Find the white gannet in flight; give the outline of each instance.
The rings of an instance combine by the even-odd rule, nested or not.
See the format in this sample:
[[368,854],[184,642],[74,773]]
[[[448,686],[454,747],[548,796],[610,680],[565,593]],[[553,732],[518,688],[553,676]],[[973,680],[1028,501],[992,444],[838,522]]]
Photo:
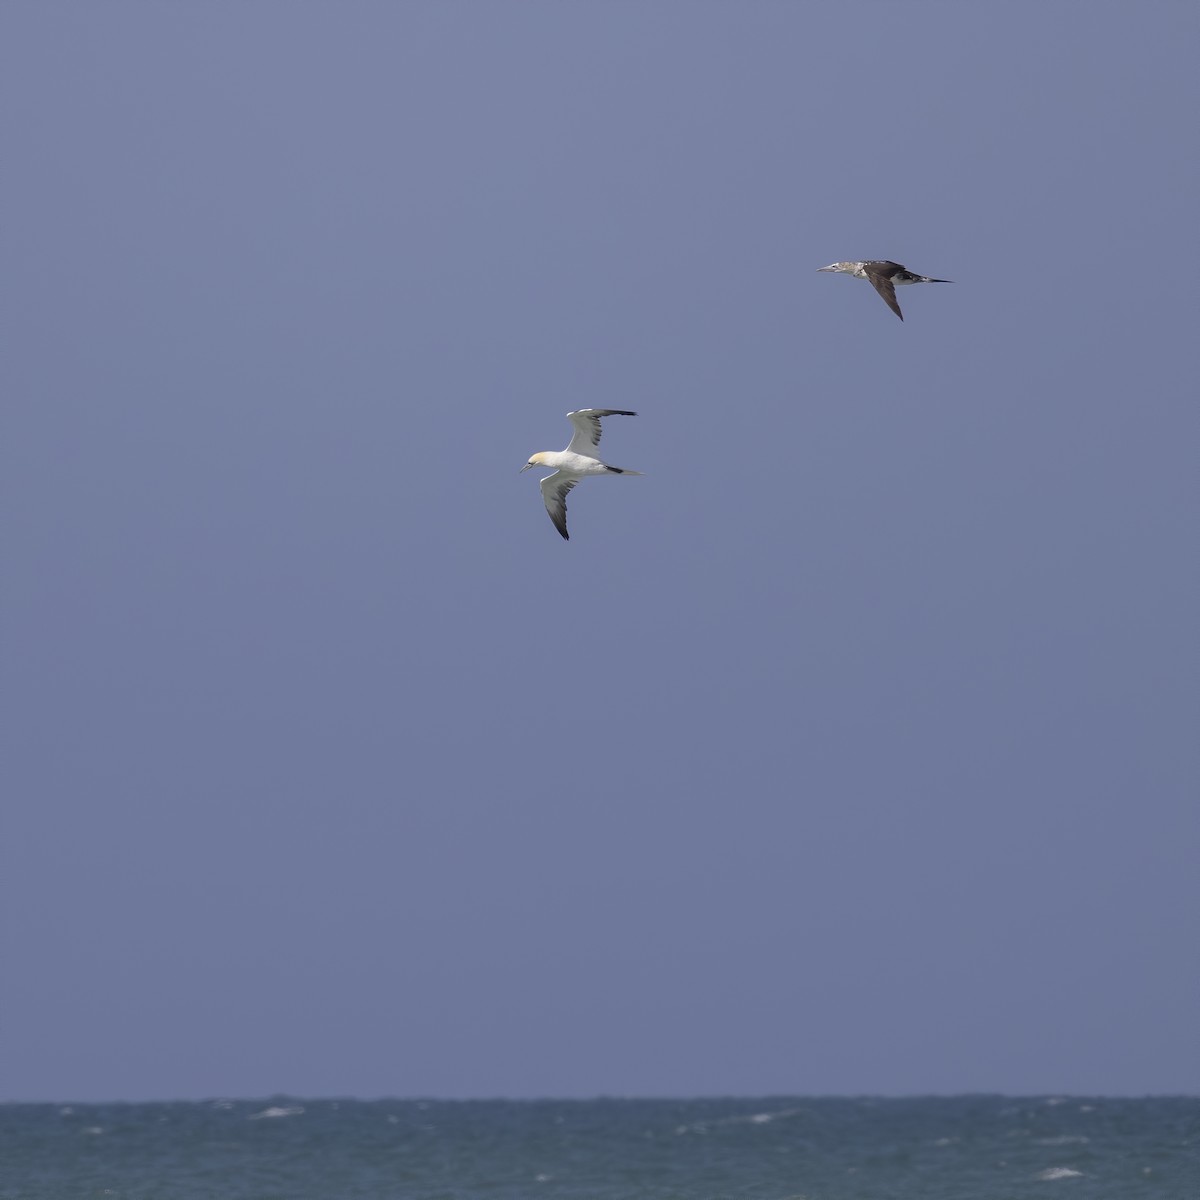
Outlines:
[[532,455],[522,471],[538,466],[556,469],[554,473],[542,479],[540,485],[547,511],[555,527],[564,539],[569,539],[566,522],[566,497],[579,480],[587,476],[615,474],[642,475],[642,472],[609,466],[594,455],[601,437],[601,418],[615,415],[636,416],[635,412],[606,409],[583,409],[567,413],[574,427],[574,433],[568,447],[562,451],[539,452]]
[[895,295],[895,286],[922,283],[936,283],[952,281],[922,276],[914,273],[897,263],[885,260],[868,260],[855,262],[847,261],[834,263],[818,269],[819,272],[846,273],[855,278],[865,278],[873,285],[879,294],[896,315],[903,321],[903,316]]

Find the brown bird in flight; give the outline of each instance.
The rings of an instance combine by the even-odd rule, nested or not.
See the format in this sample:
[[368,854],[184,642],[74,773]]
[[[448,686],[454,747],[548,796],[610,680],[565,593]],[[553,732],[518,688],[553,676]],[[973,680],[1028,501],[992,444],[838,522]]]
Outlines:
[[886,260],[867,260],[836,262],[818,270],[824,272],[845,273],[857,278],[869,280],[883,299],[896,315],[903,321],[903,315],[895,295],[895,286],[919,283],[945,283],[953,281],[923,276],[911,272],[898,263]]

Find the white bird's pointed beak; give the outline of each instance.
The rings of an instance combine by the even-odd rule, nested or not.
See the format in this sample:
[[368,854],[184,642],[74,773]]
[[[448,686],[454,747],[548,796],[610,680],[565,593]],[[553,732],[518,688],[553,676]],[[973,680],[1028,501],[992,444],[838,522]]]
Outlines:
[[530,469],[534,464],[528,463],[522,467],[519,473],[523,473],[526,470]]

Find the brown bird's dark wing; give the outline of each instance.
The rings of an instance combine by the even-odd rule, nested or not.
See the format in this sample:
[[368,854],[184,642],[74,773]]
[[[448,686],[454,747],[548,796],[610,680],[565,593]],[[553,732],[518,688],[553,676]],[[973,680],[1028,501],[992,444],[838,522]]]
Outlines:
[[889,262],[864,265],[867,277],[879,294],[896,315],[903,321],[903,315],[896,298],[895,289],[891,277],[898,271],[904,271],[899,265]]

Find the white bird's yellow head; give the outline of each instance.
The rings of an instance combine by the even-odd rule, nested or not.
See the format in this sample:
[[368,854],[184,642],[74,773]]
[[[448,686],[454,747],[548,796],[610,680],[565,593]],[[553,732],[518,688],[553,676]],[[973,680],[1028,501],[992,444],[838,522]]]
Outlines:
[[539,452],[532,455],[524,467],[521,468],[521,472],[536,466],[543,465],[545,452]]

